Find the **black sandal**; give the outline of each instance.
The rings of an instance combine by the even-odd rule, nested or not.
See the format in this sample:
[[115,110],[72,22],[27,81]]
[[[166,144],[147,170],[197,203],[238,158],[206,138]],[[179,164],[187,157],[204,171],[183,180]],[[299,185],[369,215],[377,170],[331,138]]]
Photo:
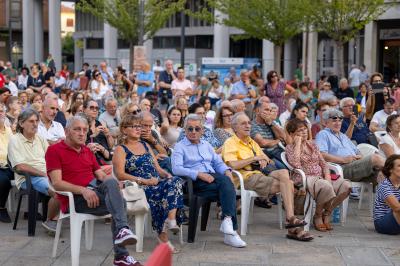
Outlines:
[[285,229],[288,229],[302,227],[308,224],[307,223],[307,222],[296,217],[297,216],[293,216],[288,219],[286,219]]
[[267,199],[269,198],[256,198],[254,201],[254,205],[255,205],[262,208],[270,209],[272,207],[272,203]]

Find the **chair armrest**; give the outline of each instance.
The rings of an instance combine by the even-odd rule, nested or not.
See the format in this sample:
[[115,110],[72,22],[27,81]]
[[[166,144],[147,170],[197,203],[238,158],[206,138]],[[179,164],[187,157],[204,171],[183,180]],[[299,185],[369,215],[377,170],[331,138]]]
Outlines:
[[69,200],[69,213],[71,214],[75,214],[76,212],[75,210],[74,197],[72,192],[64,191],[56,191],[54,192],[60,195],[67,196]]
[[302,179],[303,187],[305,189],[307,185],[306,184],[306,176],[303,170],[302,169],[294,168],[293,167],[292,171],[296,172],[301,175]]
[[245,189],[244,184],[244,180],[242,175],[239,171],[235,170],[231,170],[233,171],[231,172],[239,178],[240,188],[240,190],[244,192]]
[[342,167],[339,165],[335,163],[327,162],[329,169],[333,171],[342,178],[344,178],[343,171]]
[[180,178],[181,178],[186,182],[188,193],[188,201],[190,202],[194,194],[193,185],[193,181],[190,177],[184,176],[180,176]]

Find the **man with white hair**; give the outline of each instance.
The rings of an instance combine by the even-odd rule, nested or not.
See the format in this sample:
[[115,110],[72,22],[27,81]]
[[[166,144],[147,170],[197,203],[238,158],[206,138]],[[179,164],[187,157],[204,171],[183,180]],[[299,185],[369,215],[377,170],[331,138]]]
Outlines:
[[231,101],[231,105],[234,112],[234,113],[243,112],[246,110],[246,106],[244,102],[242,100],[238,99],[235,99]]
[[56,100],[52,98],[46,98],[43,104],[43,111],[40,116],[40,121],[38,125],[38,135],[47,140],[50,145],[51,145],[65,139],[65,134],[63,126],[59,123],[54,120],[58,111],[59,111],[58,104]]
[[[126,211],[126,203],[121,193],[117,180],[108,175],[100,168],[92,151],[85,145],[86,139],[86,135],[89,129],[88,123],[86,119],[80,116],[74,116],[68,120],[66,128],[66,139],[54,145],[50,146],[46,153],[46,158],[47,172],[55,189],[61,191],[68,191],[74,193],[75,208],[77,212],[90,214],[100,216],[108,214],[112,214],[112,220],[111,229],[113,237],[114,251],[114,260],[113,265],[137,266],[142,265],[130,256],[126,246],[135,244],[138,240],[129,227]],[[66,196],[57,195],[61,205],[61,209],[64,213],[68,212],[69,203]],[[102,182],[97,184],[97,180]],[[72,257],[73,261],[77,258]]]
[[115,138],[118,136],[119,132],[119,124],[121,119],[118,110],[118,104],[116,99],[112,97],[110,97],[106,99],[105,103],[105,107],[106,111],[102,113],[99,117],[99,120],[104,126],[105,124],[110,131],[110,134]]
[[113,78],[113,73],[112,68],[107,65],[107,62],[103,61],[104,62],[101,62],[99,66],[99,70],[101,74],[103,79],[108,82],[108,86],[112,91],[112,87],[115,82],[115,81]]
[[339,101],[340,108],[343,113],[343,119],[341,128],[341,132],[346,134],[350,139],[354,141],[358,144],[363,143],[369,143],[368,136],[371,134],[367,125],[364,121],[364,116],[362,113],[357,116],[354,112],[355,102],[353,98],[347,97]]
[[367,156],[362,156],[357,148],[354,144],[341,130],[343,118],[343,113],[336,109],[330,108],[322,114],[326,127],[317,134],[315,141],[319,148],[324,159],[328,162],[336,163],[341,165],[343,169],[344,178],[348,179],[353,182],[368,181],[376,182],[376,178],[379,170],[383,168],[385,160],[383,157],[375,153]]
[[336,91],[335,96],[340,100],[347,97],[354,98],[354,92],[349,88],[347,79],[346,78],[342,78],[339,83],[339,89]]
[[[236,193],[232,182],[233,178],[231,170],[215,152],[213,147],[206,141],[201,139],[204,131],[203,118],[195,114],[190,114],[185,118],[184,129],[187,135],[184,139],[175,144],[172,156],[172,170],[175,175],[190,177],[193,181],[194,194],[203,197],[221,201],[222,215],[223,222],[221,223],[220,230],[224,235],[224,243],[237,248],[245,247],[246,243],[242,240],[236,231],[238,227],[236,209]],[[192,243],[195,239],[189,239]]]
[[231,95],[231,93],[233,86],[231,81],[230,78],[226,77],[224,80],[224,84],[222,88],[222,92],[224,95],[224,99],[229,99]]
[[[253,190],[263,197],[267,197],[280,192],[283,199],[286,215],[286,219],[285,228],[288,229],[287,238],[302,241],[309,241],[314,238],[301,228],[307,223],[294,215],[294,183],[290,180],[288,170],[284,169],[279,170],[271,169],[272,160],[264,153],[259,145],[250,137],[251,127],[251,122],[245,113],[241,112],[235,114],[232,119],[232,127],[235,134],[226,140],[222,148],[222,157],[225,163],[233,169],[237,170],[241,173],[244,180],[245,189],[249,190]],[[239,186],[238,178],[234,180],[235,187]]]
[[44,96],[45,100],[48,99],[52,99],[57,101],[58,103],[58,111],[54,120],[54,121],[59,122],[64,128],[66,124],[66,118],[64,114],[61,110],[63,106],[64,102],[53,92],[52,92],[50,88],[46,87],[44,89],[43,87],[42,93]]

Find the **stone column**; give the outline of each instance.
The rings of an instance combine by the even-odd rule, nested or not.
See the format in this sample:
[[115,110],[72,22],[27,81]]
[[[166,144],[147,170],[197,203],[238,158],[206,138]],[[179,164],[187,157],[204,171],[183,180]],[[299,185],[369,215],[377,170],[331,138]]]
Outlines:
[[43,32],[43,4],[42,0],[34,0],[34,31],[35,54],[35,62],[40,62],[44,61],[43,51],[44,49],[43,41],[44,37]]
[[118,38],[118,34],[117,30],[106,23],[104,23],[104,59],[107,61],[108,65],[114,69],[117,65],[117,54]]
[[35,49],[34,36],[35,38],[34,25],[32,22],[34,21],[34,4],[32,0],[23,0],[23,7],[22,5],[23,13],[23,27],[22,31],[23,37],[23,64],[25,64],[29,67],[33,62],[34,64],[35,58],[34,53]]
[[[213,56],[217,58],[224,57],[229,57],[230,37],[229,33],[229,29],[227,26],[215,23],[214,26],[214,43]],[[220,19],[221,19],[227,16],[216,9],[214,13],[214,16],[219,18]]]
[[366,72],[371,73],[378,71],[377,60],[377,56],[378,52],[377,51],[378,33],[377,26],[376,22],[371,22],[365,26],[364,35],[364,63],[366,67]]
[[82,61],[82,52],[83,52],[81,48],[79,46],[78,48],[77,42],[81,41],[78,39],[74,39],[74,71],[77,72],[81,70],[83,62]]
[[265,78],[267,73],[272,70],[274,70],[274,57],[275,59],[274,52],[274,44],[271,42],[267,40],[263,40],[262,43],[262,50],[263,70],[263,77]]
[[48,1],[49,5],[49,52],[52,56],[55,62],[56,69],[59,70],[61,69],[62,60],[61,43],[61,0],[52,0]]
[[284,43],[284,71],[283,75],[286,80],[290,80],[292,79],[294,75],[294,71],[297,66],[297,49],[296,44],[293,39],[291,39]]
[[318,64],[317,60],[318,50],[318,33],[316,32],[311,31],[307,34],[305,31],[303,34],[303,62],[304,76],[307,76],[313,81],[319,80],[317,78],[317,72]]

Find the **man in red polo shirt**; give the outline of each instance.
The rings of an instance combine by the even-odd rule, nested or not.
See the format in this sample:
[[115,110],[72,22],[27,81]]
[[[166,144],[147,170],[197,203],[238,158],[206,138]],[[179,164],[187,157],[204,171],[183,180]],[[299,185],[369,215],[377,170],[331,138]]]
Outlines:
[[[99,166],[94,155],[85,144],[88,127],[86,119],[80,116],[74,116],[68,120],[65,130],[66,132],[66,139],[49,147],[46,153],[46,157],[47,172],[55,189],[61,191],[69,191],[74,194],[75,208],[78,213],[86,213],[100,216],[110,213],[112,216],[112,223],[111,227],[114,241],[114,252],[115,254],[114,265],[120,266],[137,266],[142,265],[131,257],[125,247],[127,245],[135,244],[137,240],[136,237],[129,228],[125,208],[126,204],[120,192],[118,181],[112,177],[108,177]],[[68,211],[68,199],[62,196],[58,196],[61,203],[61,209],[64,213]],[[98,184],[95,179],[102,182]]]

